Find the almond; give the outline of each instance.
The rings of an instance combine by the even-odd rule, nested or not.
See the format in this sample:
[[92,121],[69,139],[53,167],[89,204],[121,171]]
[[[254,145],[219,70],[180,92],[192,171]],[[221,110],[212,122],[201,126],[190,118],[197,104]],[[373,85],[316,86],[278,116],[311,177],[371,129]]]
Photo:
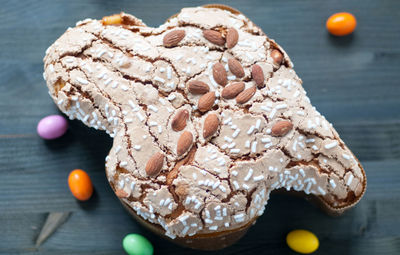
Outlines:
[[103,17],[102,20],[102,24],[105,25],[117,25],[122,24],[123,18],[122,20],[122,15],[120,14],[113,14],[115,15],[107,16]]
[[157,176],[160,172],[163,166],[164,160],[164,154],[160,152],[157,152],[149,159],[146,165],[145,170],[148,176]]
[[250,100],[254,95],[256,91],[256,87],[255,86],[249,87],[251,88],[246,89],[239,94],[236,98],[236,102],[239,104],[243,104]]
[[272,60],[273,58],[274,63],[280,65],[282,63],[283,57],[282,53],[279,50],[275,49],[273,50],[272,50],[271,54]]
[[236,29],[234,28],[228,28],[226,38],[227,46],[229,49],[234,47],[237,43],[239,38],[239,35]]
[[203,35],[206,39],[212,43],[217,44],[215,45],[223,46],[225,44],[225,40],[222,36],[220,32],[212,30],[203,30]]
[[232,99],[234,98],[240,93],[244,90],[245,86],[244,82],[236,82],[226,87],[222,90],[221,95],[224,99]]
[[175,30],[166,34],[163,39],[163,45],[166,47],[173,47],[177,46],[180,41],[185,37],[185,31],[183,30]]
[[244,70],[242,66],[239,61],[233,58],[229,59],[228,62],[229,69],[237,78],[241,78],[245,75]]
[[196,80],[192,80],[194,81],[189,82],[188,87],[188,91],[193,94],[204,94],[208,92],[209,92],[209,86],[205,83],[201,81]]
[[175,189],[175,193],[179,196],[177,197],[183,198],[187,196],[189,188],[189,185],[184,183],[180,183]]
[[264,84],[264,74],[262,69],[259,65],[255,64],[254,64],[251,71],[252,77],[255,82],[257,86],[258,87],[262,87]]
[[121,189],[117,189],[115,192],[116,196],[120,198],[125,198],[129,197],[129,194],[123,190]]
[[293,127],[293,124],[289,121],[283,120],[285,121],[279,121],[275,123],[271,129],[271,134],[274,136],[283,136],[287,134]]
[[209,114],[205,119],[203,129],[203,137],[206,138],[207,138],[213,135],[217,130],[219,126],[219,120],[217,115],[213,113],[211,114]]
[[186,127],[186,123],[189,117],[189,113],[188,110],[184,109],[182,109],[177,112],[172,121],[171,124],[172,129],[177,132],[182,130]]
[[177,155],[180,156],[182,155],[189,150],[193,142],[193,137],[192,133],[188,131],[184,131],[181,135],[178,141],[177,146]]
[[228,80],[227,79],[227,75],[224,65],[220,63],[217,63],[213,65],[213,77],[216,82],[221,85],[224,86],[226,85]]
[[214,104],[216,98],[215,96],[215,92],[208,92],[201,97],[198,102],[198,107],[199,111],[204,112],[205,112],[211,109]]

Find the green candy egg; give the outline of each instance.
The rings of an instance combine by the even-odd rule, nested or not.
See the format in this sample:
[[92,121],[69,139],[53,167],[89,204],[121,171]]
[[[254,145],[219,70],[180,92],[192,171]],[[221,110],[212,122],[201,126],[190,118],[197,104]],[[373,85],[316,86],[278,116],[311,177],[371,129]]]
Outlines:
[[152,255],[153,253],[153,247],[151,243],[144,237],[138,234],[127,234],[123,240],[123,247],[126,253],[130,255]]

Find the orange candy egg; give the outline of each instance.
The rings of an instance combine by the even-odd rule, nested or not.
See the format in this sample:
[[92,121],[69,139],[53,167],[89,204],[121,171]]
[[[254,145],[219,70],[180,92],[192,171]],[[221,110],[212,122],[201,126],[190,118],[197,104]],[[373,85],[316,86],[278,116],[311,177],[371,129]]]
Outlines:
[[342,13],[336,13],[329,17],[326,23],[326,27],[329,32],[333,35],[338,36],[342,36],[350,34],[355,30],[357,23],[355,16],[350,13],[344,12],[340,12]]
[[88,200],[92,195],[93,193],[93,186],[90,178],[88,174],[84,171],[80,169],[75,169],[69,174],[68,181],[69,188],[74,197],[82,201]]

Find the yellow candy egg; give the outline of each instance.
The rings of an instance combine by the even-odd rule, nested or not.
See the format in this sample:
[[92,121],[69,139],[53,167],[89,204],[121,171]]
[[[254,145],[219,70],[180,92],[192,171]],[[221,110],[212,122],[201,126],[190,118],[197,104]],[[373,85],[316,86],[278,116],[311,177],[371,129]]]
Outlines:
[[319,241],[315,234],[314,234],[310,231],[298,229],[300,230],[294,230],[289,233],[288,234],[286,238],[287,245],[293,250],[299,253],[306,254],[312,253],[313,252],[317,250],[319,246]]

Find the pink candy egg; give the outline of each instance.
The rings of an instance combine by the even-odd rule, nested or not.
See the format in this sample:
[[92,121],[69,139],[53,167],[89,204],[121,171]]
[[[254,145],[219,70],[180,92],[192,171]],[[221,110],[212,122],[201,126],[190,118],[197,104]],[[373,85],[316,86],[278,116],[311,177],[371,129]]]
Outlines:
[[59,115],[50,115],[40,120],[37,126],[37,132],[40,137],[44,139],[55,139],[60,137],[66,132],[68,127],[68,123],[66,119],[63,116]]

